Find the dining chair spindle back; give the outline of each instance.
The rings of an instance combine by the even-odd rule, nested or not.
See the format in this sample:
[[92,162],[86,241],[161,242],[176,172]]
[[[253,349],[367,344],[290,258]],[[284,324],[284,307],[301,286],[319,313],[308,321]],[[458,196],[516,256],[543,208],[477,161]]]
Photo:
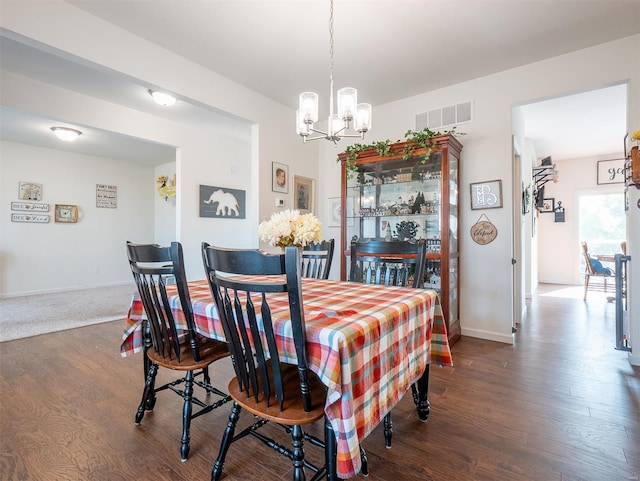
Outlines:
[[373,284],[419,287],[424,287],[424,273],[426,257],[426,241],[422,239],[415,241],[389,241],[369,239],[352,241],[351,245],[350,268],[350,281]]
[[[127,241],[127,252],[130,266],[146,316],[145,327],[145,373],[146,378],[142,399],[135,416],[135,424],[139,425],[146,411],[152,411],[156,402],[156,393],[168,389],[183,397],[183,428],[181,440],[181,460],[186,462],[190,449],[190,424],[192,419],[208,412],[229,401],[230,396],[211,385],[208,367],[215,361],[230,355],[226,343],[205,337],[196,332],[184,267],[182,245],[173,241],[169,247],[152,244],[135,244]],[[186,372],[182,377],[157,388],[155,382],[159,366],[170,370]],[[170,287],[176,288],[185,319],[186,329],[176,322],[168,291]],[[208,402],[204,402],[194,395],[194,386],[204,389]],[[199,406],[196,412],[192,411],[194,402]],[[210,394],[215,394],[215,398],[209,399]],[[203,376],[202,381],[196,376]]]
[[313,243],[304,247],[302,254],[302,276],[307,278],[324,279],[328,279],[331,267],[333,257],[335,240],[330,238],[329,240],[324,240],[318,243]]
[[[249,434],[254,436],[271,448],[293,460],[293,480],[305,480],[305,466],[315,473],[312,479],[316,480],[335,472],[335,435],[323,412],[327,389],[307,365],[305,328],[300,271],[301,267],[299,250],[295,247],[287,247],[284,254],[276,255],[256,250],[225,249],[212,246],[204,242],[202,246],[202,256],[206,274],[230,350],[236,377],[231,380],[228,389],[234,403],[212,473],[212,481],[220,479],[228,450],[231,444]],[[297,364],[282,363],[276,340],[277,332],[273,316],[272,296],[276,293],[286,293],[288,298],[287,314],[293,334]],[[270,421],[281,424],[292,437],[292,449],[282,446],[259,431],[260,427]],[[315,466],[304,457],[303,443],[306,440],[325,449],[325,466]],[[324,441],[305,433],[301,426],[316,422],[325,418]],[[239,433],[234,434],[242,408],[256,416],[255,422]]]

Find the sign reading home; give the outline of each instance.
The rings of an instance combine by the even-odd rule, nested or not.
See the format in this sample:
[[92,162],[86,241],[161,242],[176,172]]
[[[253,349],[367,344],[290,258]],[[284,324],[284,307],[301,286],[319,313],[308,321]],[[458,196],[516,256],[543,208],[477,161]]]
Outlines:
[[212,186],[200,185],[199,200],[199,217],[205,217],[239,219],[246,219],[246,192],[243,190],[232,189]]

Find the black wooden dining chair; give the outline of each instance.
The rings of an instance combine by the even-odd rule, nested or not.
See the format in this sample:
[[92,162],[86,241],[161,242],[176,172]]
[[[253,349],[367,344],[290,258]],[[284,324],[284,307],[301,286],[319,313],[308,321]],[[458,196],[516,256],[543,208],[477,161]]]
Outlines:
[[328,279],[331,267],[333,257],[335,240],[331,239],[325,240],[318,243],[313,243],[308,245],[303,248],[302,257],[302,276],[306,278],[324,279]]
[[[293,480],[305,480],[305,467],[314,471],[313,481],[326,476],[335,480],[335,436],[324,412],[326,389],[315,373],[310,370],[307,362],[305,324],[302,298],[299,250],[294,247],[287,247],[283,255],[275,255],[256,250],[236,250],[213,247],[206,243],[201,244],[205,270],[224,330],[236,375],[230,382],[228,389],[234,403],[212,473],[212,481],[220,479],[228,450],[232,443],[250,434],[293,461]],[[287,297],[287,309],[294,340],[297,364],[281,363],[272,320],[273,293],[284,293]],[[283,425],[292,438],[292,450],[279,444],[257,429],[270,421]],[[321,467],[315,466],[305,458],[303,443],[306,439],[313,445],[324,447],[325,465]],[[304,432],[302,426],[325,419],[323,441]],[[255,421],[241,432],[234,435],[242,408],[256,416]],[[269,280],[245,277],[254,276],[277,276]]]
[[[364,240],[355,240],[351,242],[350,257],[350,268],[349,277],[350,281],[371,284],[420,288],[424,287],[424,273],[426,262],[426,240],[408,241],[391,241],[370,239]],[[393,432],[391,413],[387,413],[383,421],[385,442],[387,448],[391,447]],[[414,402],[418,405],[418,391],[415,384],[411,385]],[[429,365],[427,365],[424,379],[428,379],[428,373]],[[426,415],[429,407],[425,407]]]
[[[149,361],[142,399],[135,416],[136,425],[140,424],[146,411],[152,411],[156,402],[156,393],[168,389],[178,394],[184,399],[183,412],[183,427],[181,441],[181,460],[186,462],[190,448],[190,424],[192,419],[208,412],[231,400],[230,396],[211,385],[208,367],[215,361],[230,355],[225,342],[204,337],[196,332],[184,268],[182,245],[173,241],[170,247],[148,244],[134,244],[127,241],[127,251],[129,262],[145,312],[147,336],[145,354]],[[185,316],[186,329],[178,328],[166,288],[175,283],[179,295],[181,310]],[[184,372],[183,377],[156,388],[155,381],[159,367]],[[203,389],[207,403],[193,394],[196,386]],[[194,413],[193,403],[200,407]],[[215,398],[209,399],[210,394],[215,394]]]

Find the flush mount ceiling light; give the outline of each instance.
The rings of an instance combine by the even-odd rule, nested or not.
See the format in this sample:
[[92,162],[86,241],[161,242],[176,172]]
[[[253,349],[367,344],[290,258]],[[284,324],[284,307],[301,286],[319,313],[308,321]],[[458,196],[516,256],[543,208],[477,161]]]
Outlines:
[[[363,139],[366,132],[371,129],[372,113],[372,106],[366,103],[357,104],[357,92],[355,88],[346,87],[337,91],[337,107],[338,113],[334,115],[334,103],[333,56],[334,52],[333,29],[333,0],[330,0],[329,34],[330,38],[330,100],[328,123],[326,132],[314,129],[313,125],[318,119],[318,95],[313,92],[302,92],[299,97],[299,108],[296,113],[296,132],[303,137],[303,141],[321,139],[327,139],[335,143],[344,137],[357,137]],[[359,133],[348,133],[351,126],[353,121],[353,129]],[[315,137],[310,137],[311,132],[321,134]]]
[[75,129],[64,127],[51,127],[51,131],[61,140],[71,142],[76,140],[82,133],[81,131]]
[[157,103],[162,106],[173,106],[176,102],[176,98],[168,94],[162,92],[156,91],[149,89],[148,91],[149,93],[155,101]]

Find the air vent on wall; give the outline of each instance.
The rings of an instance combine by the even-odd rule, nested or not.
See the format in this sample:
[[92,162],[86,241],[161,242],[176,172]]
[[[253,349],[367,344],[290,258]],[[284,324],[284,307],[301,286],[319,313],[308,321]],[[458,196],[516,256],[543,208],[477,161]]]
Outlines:
[[431,129],[439,129],[445,127],[450,127],[472,121],[472,102],[468,101],[454,105],[439,108],[422,113],[416,115],[416,131],[419,131],[427,127]]

